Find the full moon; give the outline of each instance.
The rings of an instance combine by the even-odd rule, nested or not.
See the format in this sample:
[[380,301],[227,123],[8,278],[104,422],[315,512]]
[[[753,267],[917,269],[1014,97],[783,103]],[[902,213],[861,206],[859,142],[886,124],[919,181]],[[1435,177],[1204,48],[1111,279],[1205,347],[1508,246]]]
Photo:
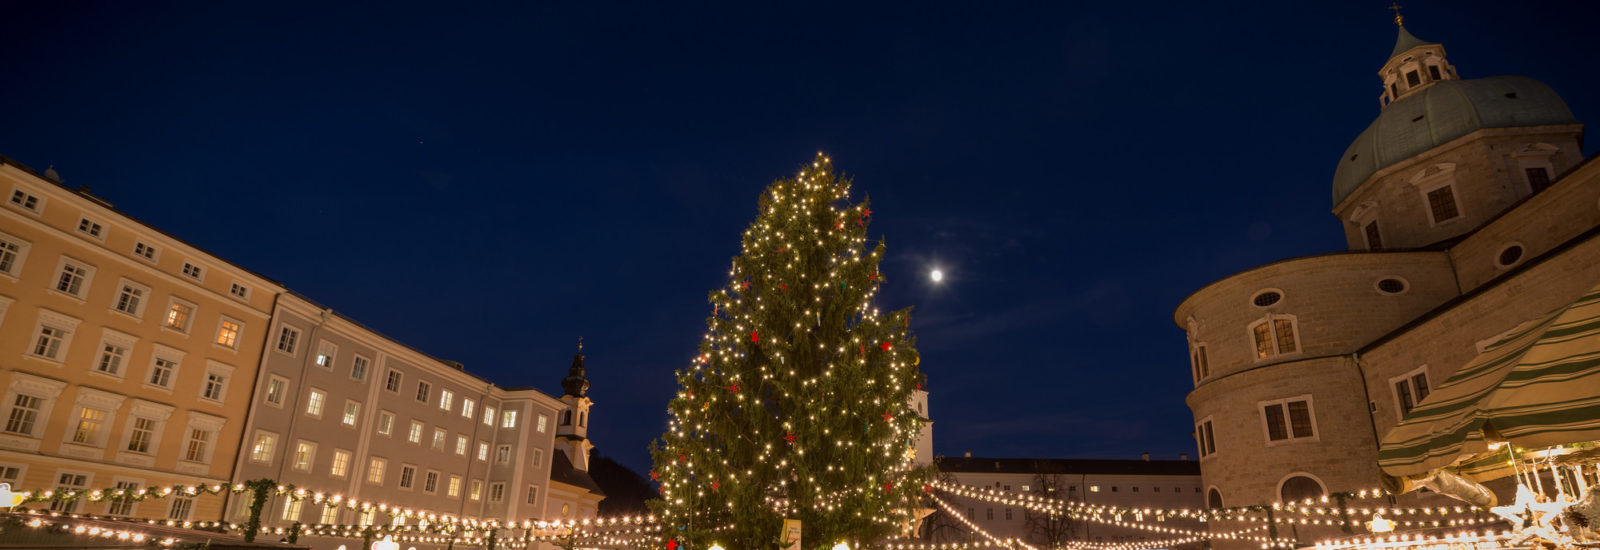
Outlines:
[[936,283],[942,281],[943,277],[943,272],[938,269],[933,269],[930,274],[931,280]]

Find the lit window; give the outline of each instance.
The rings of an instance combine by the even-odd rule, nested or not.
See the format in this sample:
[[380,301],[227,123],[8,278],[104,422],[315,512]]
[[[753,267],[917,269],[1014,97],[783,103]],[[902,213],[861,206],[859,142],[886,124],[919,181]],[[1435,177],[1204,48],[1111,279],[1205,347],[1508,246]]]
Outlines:
[[423,431],[423,424],[420,422],[412,421],[409,429],[407,438],[408,442],[419,445]]
[[239,323],[225,319],[220,322],[219,330],[216,341],[217,344],[228,348],[235,348],[237,344],[240,331],[242,327]]
[[282,515],[283,521],[289,521],[298,522],[301,516],[303,500],[286,499]]
[[496,409],[493,407],[485,406],[482,420],[484,425],[492,426],[495,416]]
[[367,482],[371,484],[382,484],[384,481],[386,465],[386,461],[381,458],[372,458],[369,464],[369,468],[367,478]]
[[443,451],[446,442],[447,436],[446,430],[440,428],[436,428],[433,434],[433,437],[431,443],[431,448],[434,450]]
[[458,476],[452,475],[449,479],[447,487],[447,496],[454,498],[459,497],[460,493],[462,478]]
[[503,428],[515,428],[517,425],[518,415],[519,411],[515,410],[507,410],[503,412],[503,416],[501,426]]
[[1252,324],[1250,330],[1254,339],[1258,360],[1276,355],[1297,352],[1298,348],[1296,333],[1297,322],[1294,316],[1278,315],[1271,315]]
[[189,438],[186,445],[185,460],[195,462],[207,462],[207,456],[211,432],[196,428],[190,428],[189,433]]
[[457,435],[455,450],[455,454],[464,456],[467,453],[468,439],[464,436]]
[[287,391],[288,380],[277,376],[273,376],[269,379],[265,395],[265,401],[270,404],[274,405],[281,406]]
[[305,411],[307,415],[320,418],[323,412],[326,400],[326,393],[318,389],[313,389],[309,391],[307,406]]
[[480,461],[487,461],[487,457],[489,449],[488,443],[480,441],[478,445],[477,458]]
[[378,433],[381,435],[388,436],[392,434],[392,430],[395,418],[395,414],[385,411],[380,413],[380,416],[378,424]]
[[315,359],[316,364],[321,367],[328,368],[332,368],[337,352],[337,346],[331,342],[325,341],[320,341],[318,347],[318,353]]
[[347,476],[351,453],[344,450],[336,450],[332,458],[330,469],[330,475],[337,478],[343,478]]
[[174,301],[169,304],[168,310],[163,322],[165,326],[186,333],[188,333],[194,310],[194,306],[187,304]]
[[323,525],[331,525],[338,524],[338,519],[340,510],[340,506],[323,506],[319,520]]
[[461,411],[461,415],[469,420],[473,418],[474,413],[476,409],[476,401],[470,398],[464,398]]
[[469,499],[475,501],[479,500],[481,498],[482,486],[482,481],[475,479],[471,481],[469,493]]
[[545,433],[547,429],[548,419],[546,415],[541,414],[538,418],[537,423],[537,431],[540,433]]
[[454,394],[449,390],[441,390],[439,405],[439,409],[448,411],[452,409],[454,401],[453,402]]
[[134,417],[128,445],[126,450],[137,453],[149,453],[150,447],[157,424],[157,420],[141,417]]
[[307,472],[311,471],[314,460],[316,445],[313,443],[305,441],[298,441],[294,456],[293,469],[297,471]]
[[1269,441],[1279,441],[1314,438],[1316,436],[1310,396],[1304,396],[1295,398],[1262,403],[1261,408]]
[[263,464],[270,464],[273,457],[276,444],[276,434],[258,431],[251,446],[251,461]]
[[203,279],[204,273],[204,269],[200,266],[187,262],[185,262],[182,268],[182,274],[198,281]]
[[357,423],[360,407],[360,403],[347,400],[342,417],[342,424],[348,427],[355,427]]

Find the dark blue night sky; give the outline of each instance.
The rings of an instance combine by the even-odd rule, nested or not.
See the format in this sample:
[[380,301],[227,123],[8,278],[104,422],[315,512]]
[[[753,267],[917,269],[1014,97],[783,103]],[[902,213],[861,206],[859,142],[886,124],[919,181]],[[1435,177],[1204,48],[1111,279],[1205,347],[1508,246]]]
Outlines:
[[[1135,458],[1143,450],[1165,459],[1194,449],[1185,395],[1191,388],[1184,336],[1170,318],[1178,301],[1208,282],[1271,260],[1344,248],[1329,200],[1331,177],[1340,152],[1379,113],[1377,75],[1396,39],[1386,1],[1306,3],[1111,2],[1018,4],[922,2],[891,7],[755,2],[708,8],[672,3],[418,4],[39,2],[6,4],[0,153],[42,170],[48,166],[141,219],[288,286],[413,346],[505,385],[533,385],[556,394],[578,337],[584,336],[597,407],[592,435],[602,452],[643,470],[647,443],[664,427],[673,369],[687,364],[704,329],[707,292],[721,284],[763,187],[825,150],[873,201],[873,232],[889,242],[883,308],[911,307],[932,395],[936,451],[951,455]],[[1444,45],[1465,78],[1517,74],[1541,80],[1562,94],[1579,120],[1600,121],[1594,4],[1587,2],[1418,2],[1405,5],[1409,31]],[[935,265],[948,274],[943,286],[927,282]]]

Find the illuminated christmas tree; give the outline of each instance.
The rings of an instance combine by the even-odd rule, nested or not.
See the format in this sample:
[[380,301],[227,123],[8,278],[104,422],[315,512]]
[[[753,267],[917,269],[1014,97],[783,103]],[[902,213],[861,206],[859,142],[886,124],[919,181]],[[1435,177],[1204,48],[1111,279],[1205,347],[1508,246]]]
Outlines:
[[796,177],[773,182],[760,196],[758,216],[742,235],[742,254],[733,260],[728,285],[710,294],[708,330],[690,367],[675,372],[681,389],[669,405],[669,428],[653,446],[654,469],[650,475],[661,483],[662,501],[652,501],[670,546],[684,550],[704,550],[715,542],[733,550],[764,550],[780,547],[784,518],[802,520],[804,549],[829,548],[840,542],[870,546],[900,534],[923,497],[931,472],[914,466],[914,442],[923,420],[907,401],[921,381],[907,309],[883,314],[872,303],[885,277],[877,270],[885,249],[881,240],[868,248],[867,232],[872,213],[866,201],[850,204],[850,180],[835,175],[828,158],[821,154]]

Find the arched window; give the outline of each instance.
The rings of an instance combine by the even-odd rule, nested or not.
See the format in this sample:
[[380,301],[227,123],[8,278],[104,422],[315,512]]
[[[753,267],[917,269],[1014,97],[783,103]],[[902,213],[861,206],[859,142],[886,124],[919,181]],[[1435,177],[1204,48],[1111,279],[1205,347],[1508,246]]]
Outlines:
[[1293,474],[1280,484],[1280,499],[1285,502],[1293,502],[1319,498],[1325,494],[1325,490],[1320,482],[1307,474]]
[[562,412],[562,417],[561,425],[566,426],[572,425],[572,411],[568,410]]
[[1207,508],[1222,508],[1224,505],[1222,496],[1219,490],[1213,487],[1208,491],[1207,502]]
[[1277,355],[1293,353],[1301,350],[1297,335],[1297,320],[1295,316],[1270,314],[1250,325],[1248,329],[1255,346],[1257,359],[1263,359]]
[[1193,377],[1196,383],[1208,377],[1210,373],[1206,345],[1203,343],[1194,343],[1191,348],[1191,357]]
[[579,414],[578,427],[586,427],[586,411],[584,412],[580,412]]

